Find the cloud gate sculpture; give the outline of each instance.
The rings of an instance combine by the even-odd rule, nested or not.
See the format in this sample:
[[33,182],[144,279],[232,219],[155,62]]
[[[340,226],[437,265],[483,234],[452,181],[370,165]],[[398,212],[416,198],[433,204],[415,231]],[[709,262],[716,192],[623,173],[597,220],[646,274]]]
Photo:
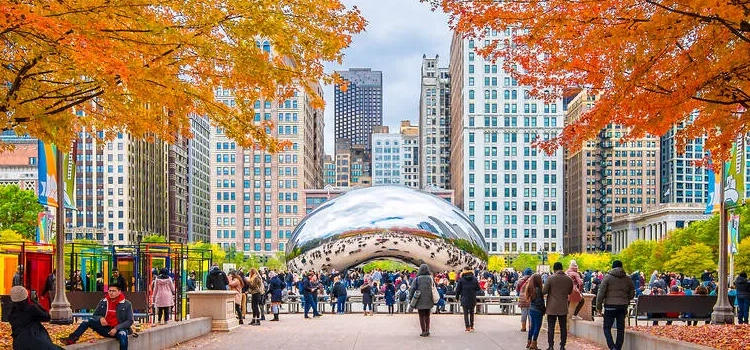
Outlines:
[[297,226],[288,242],[286,254],[289,269],[298,272],[310,270],[341,271],[378,259],[388,259],[400,261],[417,266],[425,262],[433,271],[456,270],[466,267],[485,268],[487,259],[484,240],[478,229],[462,211],[445,200],[428,193],[401,186],[376,186],[354,190],[323,203],[312,212]]

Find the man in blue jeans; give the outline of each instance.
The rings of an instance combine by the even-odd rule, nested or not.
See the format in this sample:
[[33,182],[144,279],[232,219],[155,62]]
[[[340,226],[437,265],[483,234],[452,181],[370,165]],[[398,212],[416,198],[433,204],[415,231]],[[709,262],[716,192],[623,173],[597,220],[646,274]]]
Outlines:
[[321,317],[322,315],[318,313],[317,306],[317,293],[320,288],[320,285],[314,272],[310,272],[307,279],[303,283],[304,309],[304,318],[309,319],[308,312],[312,307],[313,313],[313,317]]
[[[621,350],[624,342],[625,317],[627,316],[628,306],[630,302],[635,296],[635,287],[633,281],[624,270],[621,260],[614,260],[612,266],[612,268],[604,278],[599,288],[596,300],[596,309],[601,314],[603,310],[603,327],[605,339],[610,350]],[[616,321],[617,335],[616,341],[613,341],[611,330]]]
[[76,343],[86,330],[91,329],[104,337],[108,337],[118,339],[120,346],[120,350],[127,350],[128,346],[128,335],[132,333],[131,325],[133,324],[133,310],[131,304],[121,292],[119,285],[113,284],[108,287],[107,297],[101,300],[93,314],[92,317],[81,323],[77,329],[67,337],[60,340],[66,345],[71,345]]

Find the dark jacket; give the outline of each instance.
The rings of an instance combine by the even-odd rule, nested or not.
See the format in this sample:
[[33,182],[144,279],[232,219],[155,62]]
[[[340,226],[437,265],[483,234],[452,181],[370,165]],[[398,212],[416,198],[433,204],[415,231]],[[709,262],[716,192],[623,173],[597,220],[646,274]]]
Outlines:
[[[125,299],[124,299],[117,304],[116,313],[118,324],[113,327],[118,330],[126,330],[128,334],[132,333],[131,327],[134,321],[133,311],[131,302]],[[100,318],[105,317],[107,312],[108,302],[106,298],[103,298],[98,305],[91,318],[98,322]]]
[[543,295],[541,290],[537,287],[536,287],[535,298],[529,302],[529,308],[530,312],[531,310],[544,314],[546,310],[545,309],[545,303]]
[[370,284],[364,284],[360,289],[360,290],[362,294],[362,303],[366,305],[372,304],[373,300],[373,291],[374,287]]
[[409,295],[413,296],[415,291],[419,290],[421,294],[415,307],[414,308],[418,310],[431,309],[434,304],[432,300],[432,287],[433,281],[431,272],[426,264],[422,264],[419,269],[416,277],[409,290]]
[[187,290],[188,292],[197,290],[196,289],[196,280],[193,278],[188,278],[187,282],[186,283]]
[[735,285],[737,294],[737,298],[744,299],[750,298],[750,285],[748,285],[748,281],[746,278],[742,277],[737,277],[735,281]]
[[564,271],[560,270],[548,277],[543,287],[543,294],[547,295],[547,302],[546,315],[567,315],[568,311],[568,295],[573,291],[573,281]]
[[51,316],[37,304],[30,304],[25,301],[13,303],[12,310],[9,316],[9,322],[11,326],[14,350],[61,350],[64,348],[54,345],[47,331],[41,322],[48,322]]
[[275,302],[278,303],[282,302],[283,292],[287,285],[280,279],[278,274],[270,279],[269,287],[268,288],[268,292],[271,296],[271,302]]
[[632,280],[620,266],[609,271],[607,275],[605,275],[601,284],[599,287],[596,300],[596,309],[602,311],[602,305],[620,306],[628,305],[635,295],[635,287]]
[[206,286],[207,290],[227,290],[229,282],[227,277],[225,273],[216,266],[211,269],[207,277]]
[[332,289],[332,293],[333,297],[347,296],[347,291],[345,285],[340,281],[336,281],[338,282],[335,282]]
[[390,306],[395,304],[395,295],[396,291],[395,287],[392,282],[391,284],[390,282],[385,284],[384,293],[384,299],[387,306]]
[[475,306],[477,302],[477,293],[480,289],[479,283],[472,271],[463,271],[460,279],[459,277],[456,287],[456,298],[460,300],[461,306],[466,308]]
[[117,279],[111,284],[118,286],[121,292],[123,292],[127,290],[127,287],[125,279],[122,275],[118,275]]

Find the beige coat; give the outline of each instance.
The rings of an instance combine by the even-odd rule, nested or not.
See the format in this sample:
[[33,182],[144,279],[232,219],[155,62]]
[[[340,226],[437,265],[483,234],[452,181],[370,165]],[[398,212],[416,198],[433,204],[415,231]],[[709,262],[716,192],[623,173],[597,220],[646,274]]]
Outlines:
[[548,277],[543,287],[543,294],[547,296],[547,304],[546,315],[567,315],[568,311],[568,295],[573,291],[573,280],[563,271],[557,271]]
[[242,290],[243,286],[241,280],[238,278],[230,278],[229,287],[229,291],[231,291],[235,292],[235,297],[234,295],[235,303],[235,304],[240,305],[242,305]]

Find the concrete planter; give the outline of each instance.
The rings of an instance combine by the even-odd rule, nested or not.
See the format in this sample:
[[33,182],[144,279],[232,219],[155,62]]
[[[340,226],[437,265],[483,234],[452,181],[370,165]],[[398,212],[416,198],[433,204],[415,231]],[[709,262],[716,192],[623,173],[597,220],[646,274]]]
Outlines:
[[187,294],[190,301],[190,308],[189,312],[191,318],[204,317],[208,317],[212,319],[211,331],[220,331],[227,332],[239,327],[239,321],[236,317],[234,299],[235,293],[231,291],[227,291],[205,290],[207,291],[188,292]]
[[[707,347],[702,345],[666,338],[659,337],[646,333],[633,331],[626,329],[623,350],[709,350],[715,348]],[[603,346],[607,346],[603,331],[602,319],[600,317],[595,321],[590,321],[576,320],[571,322],[569,326],[569,332],[578,337],[583,338]],[[613,328],[613,337],[616,337],[616,330]]]
[[[203,335],[210,333],[211,329],[211,319],[206,317],[201,317],[154,327],[141,332],[138,338],[129,337],[129,348],[143,350],[161,350]],[[114,338],[108,338],[93,342],[89,342],[66,346],[66,350],[119,350],[119,344]]]

